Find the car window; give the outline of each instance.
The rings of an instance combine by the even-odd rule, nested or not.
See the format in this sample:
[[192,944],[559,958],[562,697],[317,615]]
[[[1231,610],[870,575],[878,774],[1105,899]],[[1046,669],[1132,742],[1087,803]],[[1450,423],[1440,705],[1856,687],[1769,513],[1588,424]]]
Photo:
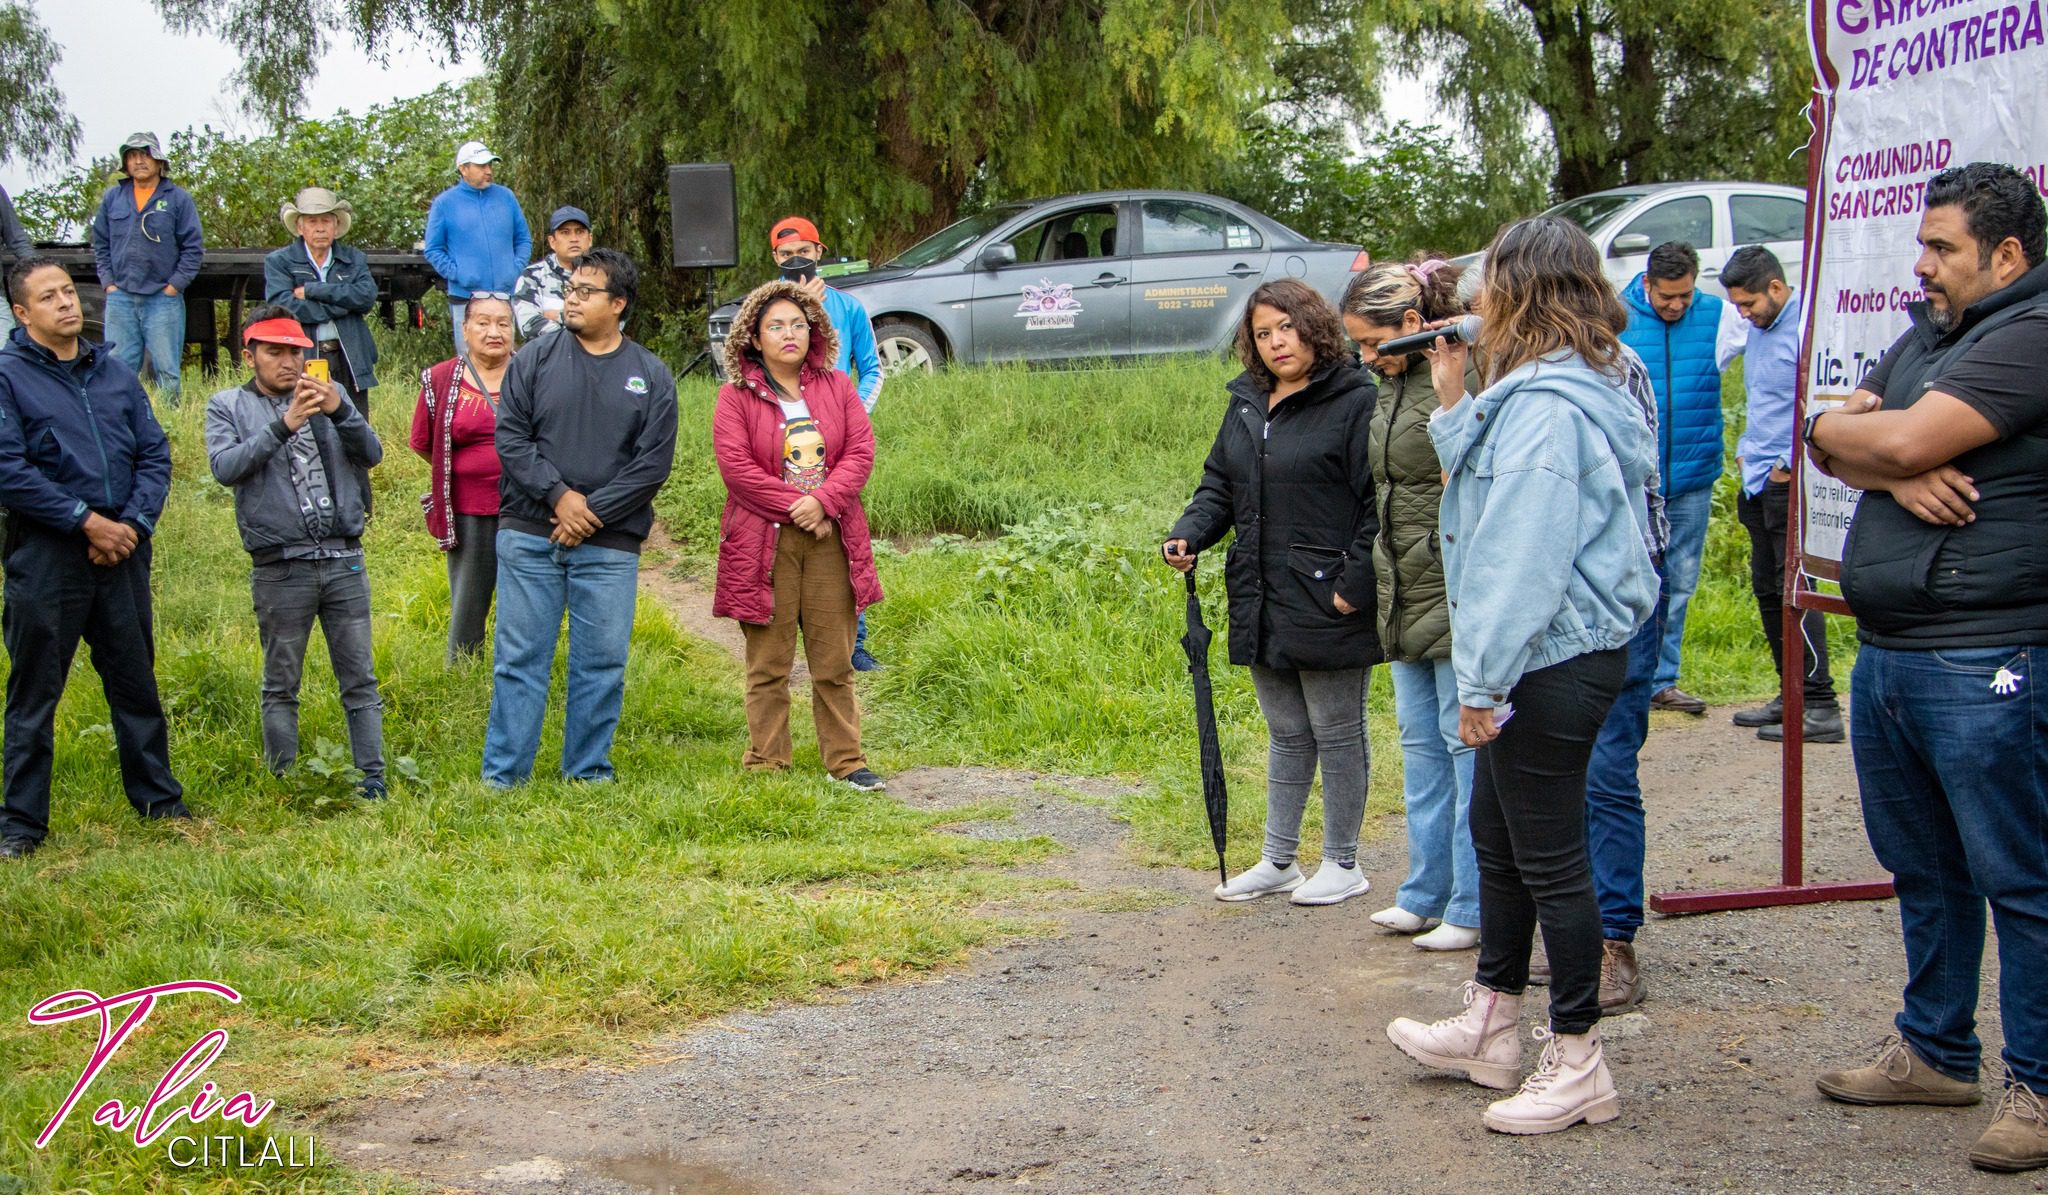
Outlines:
[[1806,208],[1803,200],[1778,196],[1736,194],[1730,200],[1731,234],[1734,243],[1742,245],[1767,242],[1803,240]]
[[1116,208],[1114,203],[1066,210],[1029,225],[1004,239],[1013,246],[1019,263],[1043,263],[1114,256],[1116,252]]
[[913,246],[884,264],[890,267],[917,267],[950,257],[998,225],[1024,210],[1023,204],[1001,206],[957,221]]
[[1543,214],[1558,216],[1573,222],[1590,235],[1597,232],[1619,212],[1639,198],[1639,193],[1597,194],[1586,196],[1555,206]]
[[1241,217],[1209,205],[1186,200],[1145,200],[1142,206],[1143,249],[1147,255],[1257,249],[1262,246],[1262,236]]
[[1712,201],[1704,196],[1694,196],[1664,202],[1635,217],[1616,237],[1636,234],[1647,235],[1651,248],[1671,240],[1686,241],[1698,249],[1714,246]]

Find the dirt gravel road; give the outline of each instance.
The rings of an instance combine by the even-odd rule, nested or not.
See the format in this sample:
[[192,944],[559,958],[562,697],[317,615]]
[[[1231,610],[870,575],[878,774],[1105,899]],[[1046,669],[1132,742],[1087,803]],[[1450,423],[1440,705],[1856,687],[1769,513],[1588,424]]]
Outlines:
[[[1304,910],[1278,900],[1223,906],[1208,898],[1213,875],[1131,865],[1101,786],[1000,771],[922,770],[891,784],[898,798],[923,808],[1007,799],[1017,815],[964,828],[992,836],[1051,834],[1070,851],[1035,870],[1075,882],[1054,934],[1009,943],[938,977],[711,1023],[648,1050],[646,1065],[621,1070],[446,1067],[427,1072],[405,1097],[345,1105],[319,1127],[327,1155],[459,1191],[718,1193],[847,1192],[1358,1192],[2037,1192],[2048,1174],[1997,1177],[1971,1171],[1964,1156],[1990,1109],[1854,1109],[1824,1101],[1811,1085],[1817,1069],[1865,1058],[1888,1028],[1903,970],[1894,904],[1881,902],[1655,919],[1638,941],[1651,992],[1641,1011],[1606,1023],[1622,1119],[1545,1138],[1501,1138],[1479,1125],[1488,1094],[1459,1080],[1422,1074],[1383,1039],[1392,1016],[1450,1014],[1473,956],[1425,954],[1368,923],[1404,874],[1404,843],[1398,818],[1372,826],[1362,854],[1376,891],[1340,907]],[[1660,714],[1645,760],[1652,888],[1771,882],[1777,869],[1777,754],[1715,712],[1700,720]],[[1816,878],[1858,879],[1878,874],[1862,837],[1846,747],[1815,748],[1808,770],[1810,860]],[[1997,1048],[1995,968],[1987,954],[1983,1023],[1988,1056]]]

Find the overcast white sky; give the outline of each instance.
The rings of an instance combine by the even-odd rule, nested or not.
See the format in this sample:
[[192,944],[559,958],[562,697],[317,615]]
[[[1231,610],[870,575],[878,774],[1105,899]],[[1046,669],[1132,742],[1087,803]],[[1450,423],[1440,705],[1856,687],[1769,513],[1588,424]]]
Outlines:
[[[31,5],[64,52],[55,75],[83,131],[79,161],[110,153],[128,133],[149,129],[167,140],[173,131],[194,125],[246,130],[255,126],[240,114],[228,81],[238,64],[236,53],[212,36],[180,36],[166,30],[151,0],[31,0]],[[396,47],[381,67],[348,47],[322,66],[303,114],[323,118],[343,108],[359,113],[375,103],[425,92],[445,81],[469,77],[480,69],[471,59],[451,67],[421,46]],[[49,179],[13,162],[0,164],[0,184],[12,194]]]

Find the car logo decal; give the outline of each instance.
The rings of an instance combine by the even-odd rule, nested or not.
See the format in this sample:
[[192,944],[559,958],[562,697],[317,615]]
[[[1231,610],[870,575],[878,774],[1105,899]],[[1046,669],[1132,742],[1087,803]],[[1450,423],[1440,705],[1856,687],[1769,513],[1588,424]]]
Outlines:
[[1023,284],[1022,299],[1015,316],[1027,319],[1026,331],[1048,329],[1071,329],[1075,327],[1075,316],[1083,310],[1082,304],[1073,295],[1073,284],[1055,284],[1043,278],[1040,285]]

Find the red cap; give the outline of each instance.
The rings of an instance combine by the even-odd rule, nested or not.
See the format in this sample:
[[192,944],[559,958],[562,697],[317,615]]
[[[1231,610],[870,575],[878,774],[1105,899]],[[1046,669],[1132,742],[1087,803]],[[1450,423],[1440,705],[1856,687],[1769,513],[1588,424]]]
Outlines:
[[243,332],[244,343],[265,342],[311,349],[315,345],[306,334],[304,328],[297,320],[289,318],[271,318],[252,324]]
[[803,240],[815,244],[821,244],[821,239],[815,225],[809,220],[799,216],[789,216],[775,224],[771,232],[771,249],[787,240]]

